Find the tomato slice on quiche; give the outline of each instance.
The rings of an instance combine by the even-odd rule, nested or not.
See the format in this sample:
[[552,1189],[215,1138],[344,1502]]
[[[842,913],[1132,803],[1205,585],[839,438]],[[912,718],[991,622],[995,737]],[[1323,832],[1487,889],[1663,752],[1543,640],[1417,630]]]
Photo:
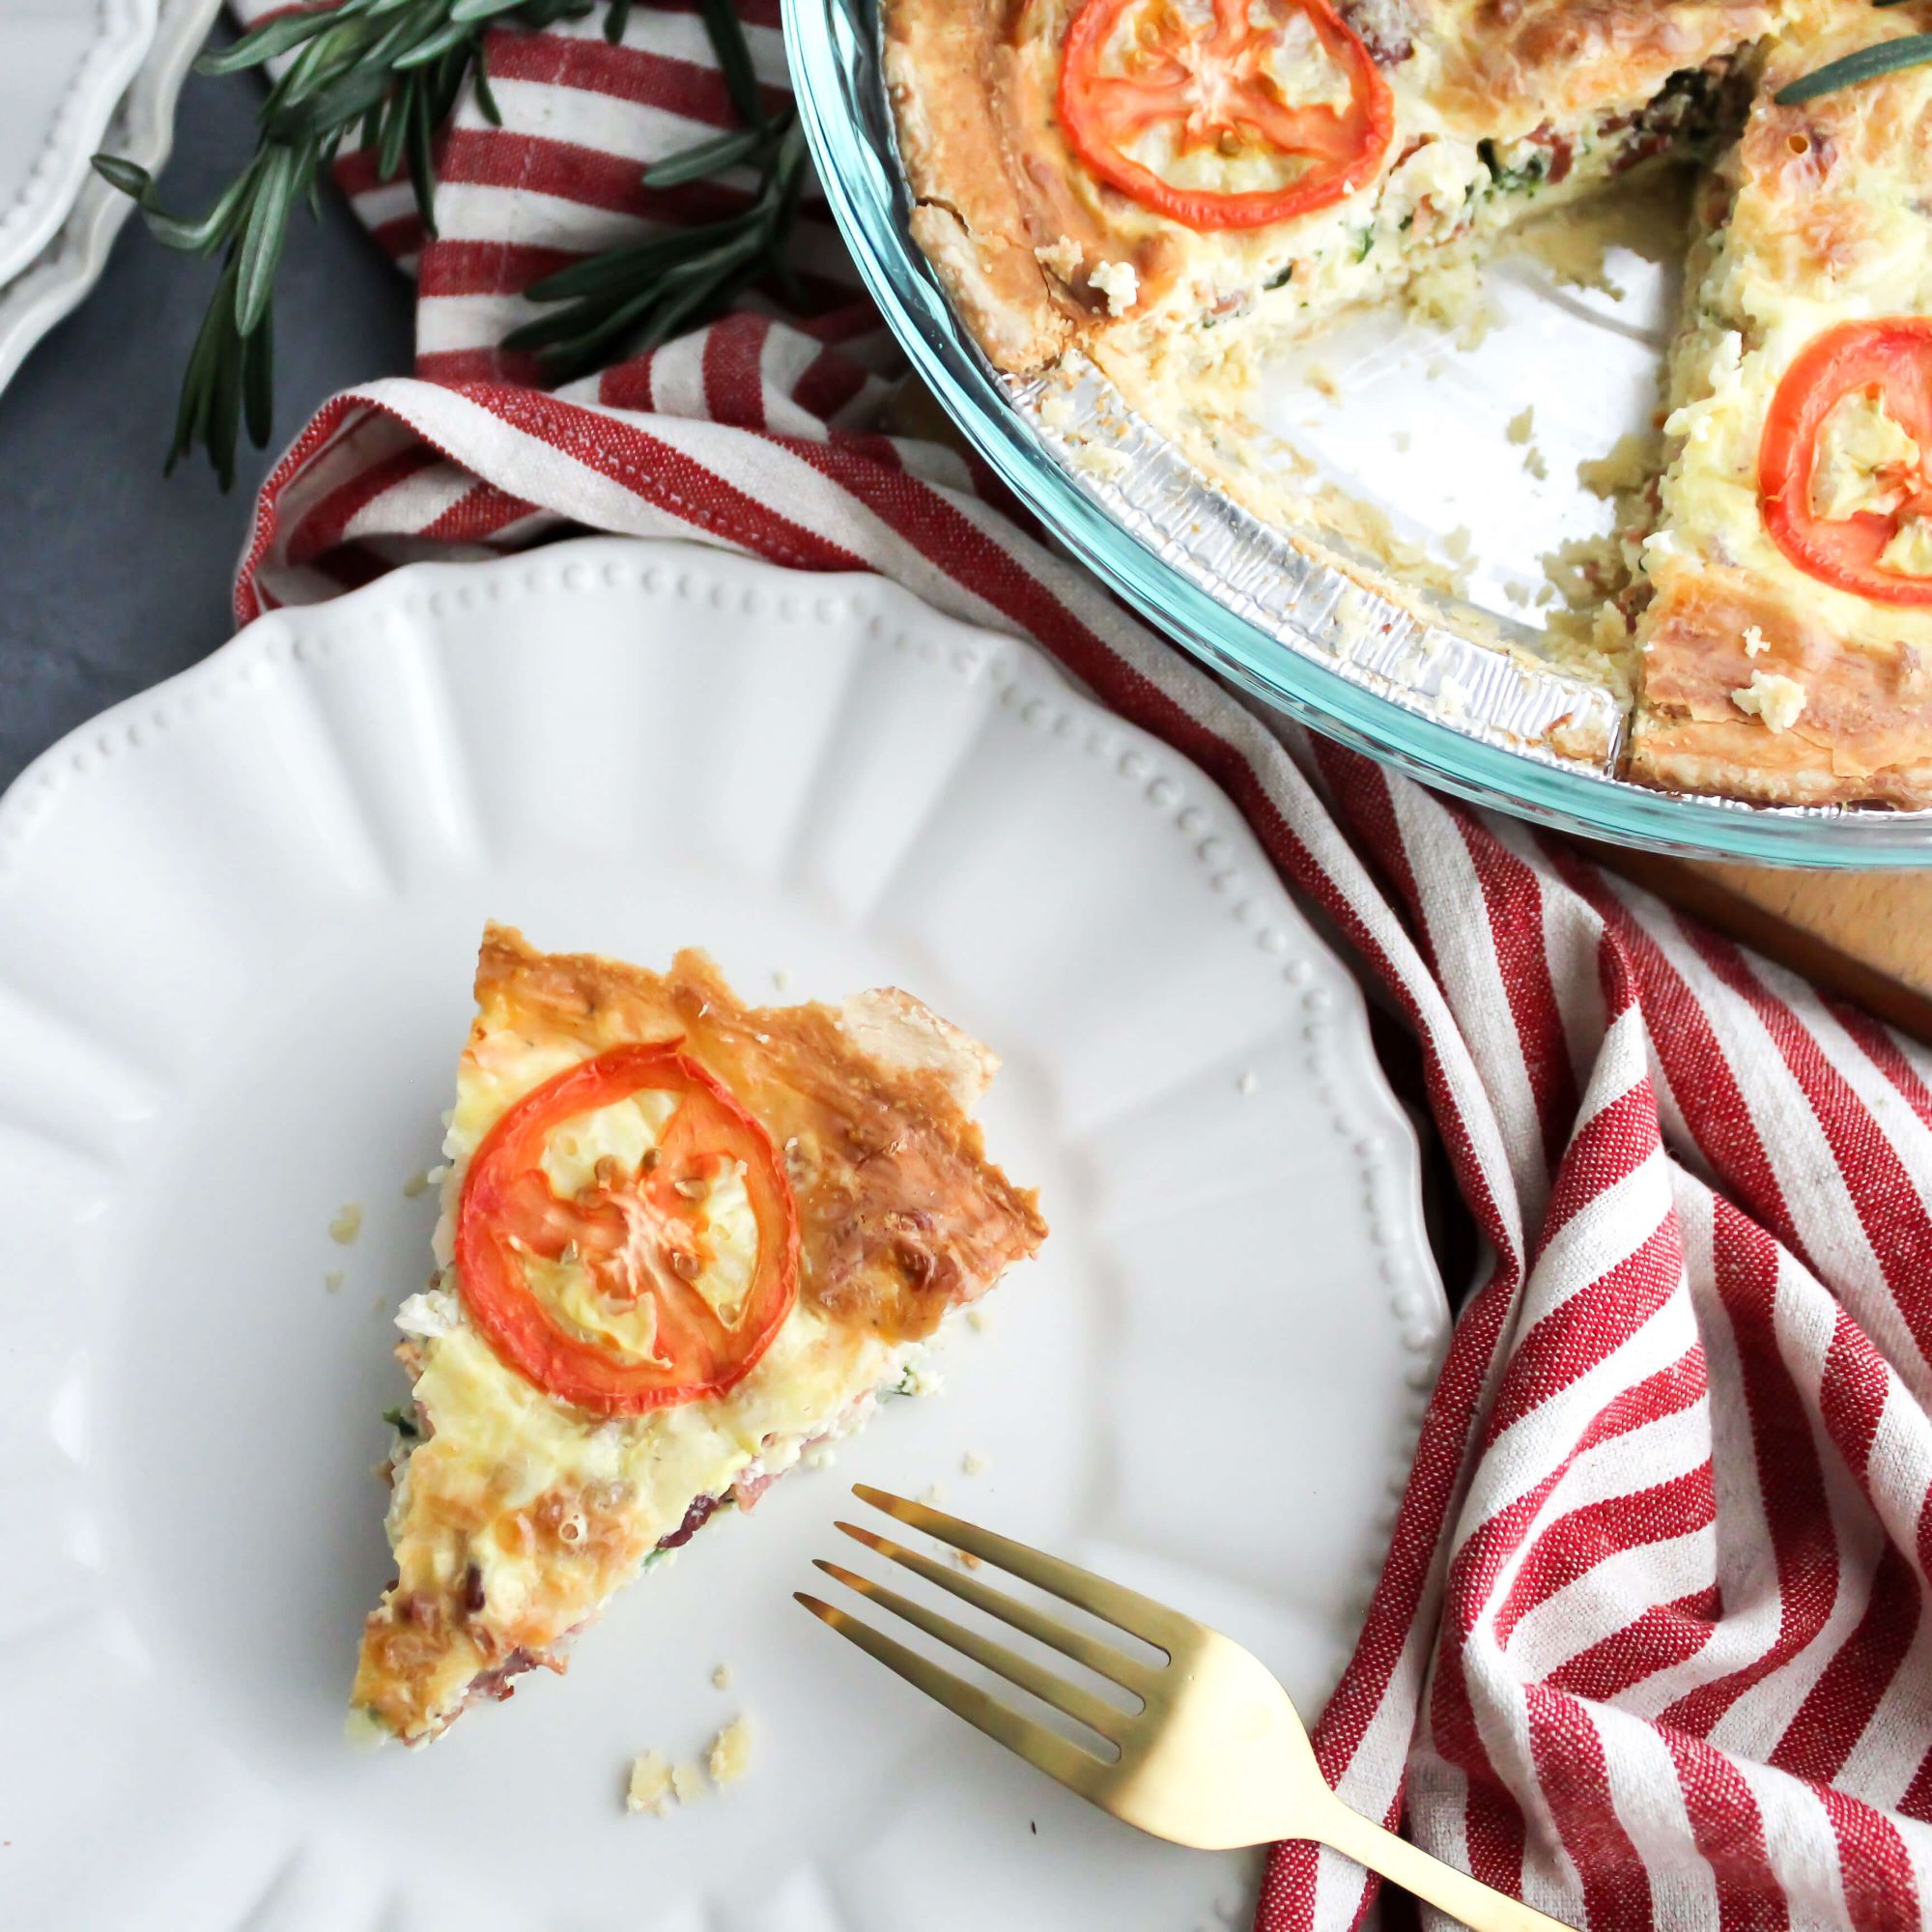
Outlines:
[[487,929],[476,975],[477,1016],[460,1063],[432,1287],[406,1299],[397,1318],[414,1402],[397,1412],[388,1530],[397,1575],[365,1626],[351,1702],[363,1722],[413,1745],[437,1736],[472,1701],[508,1696],[514,1676],[537,1665],[562,1670],[564,1642],[657,1553],[684,1546],[720,1507],[750,1504],[810,1445],[850,1434],[916,1364],[949,1317],[983,1293],[1045,1236],[1035,1198],[990,1163],[967,1111],[998,1065],[986,1050],[902,992],[873,992],[832,1007],[745,1008],[702,954],[681,952],[662,976],[594,956],[539,954],[508,928]]
[[1259,227],[1335,203],[1377,171],[1395,125],[1391,92],[1359,36],[1322,0],[1214,0],[1210,10],[1168,0],[1087,0],[1066,32],[1058,95],[1061,121],[1075,152],[1095,176],[1151,209],[1197,230]]
[[1844,323],[1824,331],[1792,362],[1773,397],[1759,448],[1759,492],[1765,525],[1784,555],[1816,580],[1883,605],[1932,605],[1932,484],[1925,471],[1932,455],[1932,318],[1914,316]]
[[[546,1392],[594,1413],[627,1414],[724,1394],[758,1362],[796,1299],[800,1231],[790,1184],[765,1128],[702,1065],[668,1043],[611,1048],[541,1084],[499,1118],[469,1164],[457,1210],[457,1267],[464,1302],[497,1352]],[[586,1157],[585,1145],[620,1115],[637,1149]]]

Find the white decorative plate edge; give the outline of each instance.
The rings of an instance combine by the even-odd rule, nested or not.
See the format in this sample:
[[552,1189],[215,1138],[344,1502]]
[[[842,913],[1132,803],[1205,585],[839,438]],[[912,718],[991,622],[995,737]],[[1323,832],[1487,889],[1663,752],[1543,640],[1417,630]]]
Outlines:
[[[40,340],[79,304],[102,272],[112,244],[133,208],[131,200],[89,170],[64,220],[36,257],[0,284],[0,389],[6,385]],[[146,55],[101,137],[103,149],[157,173],[171,153],[175,105],[189,69],[220,8],[220,0],[161,0],[158,22]]]

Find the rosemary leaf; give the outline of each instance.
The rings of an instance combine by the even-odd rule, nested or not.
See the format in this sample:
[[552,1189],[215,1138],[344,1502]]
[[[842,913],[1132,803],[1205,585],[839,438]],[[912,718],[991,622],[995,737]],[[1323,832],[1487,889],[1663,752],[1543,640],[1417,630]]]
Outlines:
[[285,53],[329,29],[334,23],[328,13],[283,14],[250,30],[223,51],[201,55],[194,63],[195,71],[207,75],[219,75],[243,71]]
[[260,322],[270,298],[274,273],[280,262],[291,209],[299,185],[301,158],[298,149],[278,146],[270,150],[251,207],[237,262],[235,311],[237,334],[245,338]]
[[475,55],[474,83],[479,109],[493,128],[501,128],[502,116],[491,86],[487,61],[486,43],[479,41]]
[[699,0],[699,10],[714,48],[734,110],[742,121],[754,128],[764,128],[766,119],[752,59],[733,0]]
[[767,141],[763,128],[745,128],[699,142],[645,168],[643,185],[655,189],[675,187],[739,164],[757,156]]
[[1932,32],[1905,36],[1862,48],[1822,67],[1784,87],[1774,97],[1778,105],[1797,105],[1831,93],[1916,66],[1932,63]]
[[438,233],[434,203],[433,128],[431,100],[425,87],[418,85],[410,90],[409,139],[410,176],[415,203],[426,235],[433,239]]
[[378,178],[385,182],[393,179],[402,163],[412,106],[411,92],[408,87],[402,87],[391,93],[385,104],[384,128],[378,151],[377,170]]
[[472,36],[473,30],[467,22],[451,21],[440,32],[428,35],[396,56],[393,63],[398,70],[405,71],[431,63],[451,50],[460,46]]
[[559,302],[630,290],[653,275],[724,240],[754,232],[763,217],[755,210],[715,228],[673,230],[639,245],[587,257],[533,283],[524,293],[527,298],[542,302]]
[[272,426],[273,364],[273,320],[271,311],[264,314],[261,325],[243,343],[243,384],[246,425],[251,441],[258,447],[266,445]]
[[[332,81],[285,112],[270,117],[265,110],[264,127],[271,138],[305,138],[367,114],[380,126],[381,111],[391,88],[390,77],[379,71],[356,69]],[[366,131],[361,146],[375,146],[375,138]]]
[[115,187],[145,207],[154,184],[148,169],[122,157],[98,153],[91,157],[91,164],[95,171]]
[[632,0],[611,0],[606,15],[605,30],[607,41],[613,45],[621,43],[628,26],[632,6]]
[[215,456],[216,477],[223,492],[232,488],[235,472],[235,455],[242,413],[247,346],[245,338],[240,345],[240,354],[223,356],[214,366],[205,418],[205,440]]
[[170,450],[164,469],[170,473],[178,460],[191,448],[205,419],[210,393],[219,364],[232,350],[236,340],[233,322],[235,270],[232,256],[217,279],[214,295],[197,334],[185,374]]

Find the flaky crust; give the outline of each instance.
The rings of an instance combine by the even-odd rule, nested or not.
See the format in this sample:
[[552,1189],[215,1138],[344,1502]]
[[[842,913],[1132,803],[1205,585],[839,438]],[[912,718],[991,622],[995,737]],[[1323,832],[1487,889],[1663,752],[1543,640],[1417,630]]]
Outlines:
[[902,992],[861,1008],[875,1028],[868,1041],[830,1008],[812,1005],[756,1009],[743,1007],[706,954],[681,951],[663,976],[598,956],[537,953],[513,928],[486,927],[476,977],[477,1037],[503,1027],[528,1037],[566,1035],[594,1052],[618,1044],[676,1037],[752,1110],[788,1158],[802,1226],[801,1293],[831,1316],[902,1340],[927,1335],[951,1306],[983,1293],[1009,1264],[1032,1252],[1047,1233],[1033,1191],[1016,1187],[985,1157],[982,1134],[957,1097],[984,1082],[987,1051]]
[[975,336],[999,367],[1025,374],[1044,366],[1059,355],[1072,334],[1072,320],[1053,292],[1036,247],[990,77],[999,64],[1002,9],[991,0],[886,0],[884,72],[895,114],[900,156],[915,202],[910,220],[912,233]]
[[[1779,597],[1747,573],[1714,568],[1678,574],[1651,615],[1641,709],[1633,729],[1631,775],[1654,786],[1781,804],[1875,804],[1912,808],[1932,803],[1932,668],[1916,646],[1899,640],[1852,641],[1813,604]],[[1733,694],[1751,689],[1754,674],[1793,679],[1804,693],[1804,708],[1791,725],[1777,732],[1740,708]]]

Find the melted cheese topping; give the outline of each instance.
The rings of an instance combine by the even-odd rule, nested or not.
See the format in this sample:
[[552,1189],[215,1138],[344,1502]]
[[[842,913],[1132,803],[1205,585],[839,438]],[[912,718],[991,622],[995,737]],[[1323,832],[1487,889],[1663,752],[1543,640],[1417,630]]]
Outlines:
[[1782,733],[1794,725],[1804,708],[1806,697],[1804,688],[1794,680],[1781,674],[1753,670],[1749,686],[1731,692],[1732,700],[1742,712],[1758,717],[1774,734]]
[[[1253,316],[1273,331],[1301,335],[1343,307],[1387,298],[1446,245],[1476,245],[1530,213],[1575,198],[1668,146],[1695,116],[1694,82],[1679,78],[1682,95],[1663,97],[1668,83],[1747,47],[1797,0],[1712,0],[1662,9],[1653,0],[1515,0],[1505,20],[1488,0],[1387,0],[1350,12],[1392,95],[1395,126],[1377,177],[1332,205],[1264,228],[1193,231],[1096,181],[1063,140],[1055,104],[1063,43],[1076,0],[1020,0],[1003,36],[1009,43],[970,84],[992,89],[995,116],[1024,162],[1015,183],[1039,259],[1079,294],[1059,261],[1075,249],[1081,262],[1132,256],[1142,290],[1134,346],[1152,352],[1175,326]],[[1206,138],[1215,122],[1216,63],[1196,65],[1202,126],[1177,115],[1151,122],[1123,151],[1176,187],[1220,193],[1261,192],[1290,185],[1308,169],[1307,158],[1254,144]],[[1278,31],[1261,58],[1264,71],[1288,106],[1346,108],[1351,96],[1349,70],[1329,54],[1305,15],[1257,4],[1250,17]],[[1130,52],[1154,10],[1138,7],[1123,13],[1098,61],[1103,76],[1131,73]],[[1170,0],[1165,12],[1208,26],[1210,0]],[[895,0],[888,14],[912,14],[937,0]],[[1091,301],[1074,305],[1111,320],[1126,309]],[[943,181],[919,190],[944,198]]]
[[[810,1436],[896,1372],[903,1350],[831,1321],[801,1298],[752,1374],[722,1398],[604,1419],[556,1402],[501,1360],[467,1319],[453,1264],[445,1264],[442,1283],[453,1326],[428,1340],[415,1397],[436,1432],[411,1457],[391,1514],[404,1578],[419,1568],[443,1582],[475,1562],[492,1614],[512,1627],[533,1612],[538,1629],[551,1620],[545,1599],[570,1592],[570,1544],[583,1543],[585,1571],[596,1571],[607,1553],[562,1517],[554,1540],[526,1534],[520,1520],[546,1496],[621,1498],[625,1539],[641,1555],[680,1525],[694,1497],[722,1495],[756,1461],[765,1474],[790,1465]],[[507,1034],[484,1036],[460,1064],[456,1109],[443,1150],[451,1162],[436,1252],[449,1255],[463,1177],[482,1136],[511,1102],[586,1053]],[[614,1157],[633,1169],[674,1111],[669,1094],[647,1094],[579,1118],[554,1135],[544,1164],[554,1185],[587,1184],[599,1158]],[[575,1325],[640,1353],[650,1349],[648,1296],[617,1315],[596,1294],[585,1269],[529,1259],[526,1267],[538,1293],[551,1293]],[[756,1232],[744,1180],[734,1174],[721,1186],[719,1259],[700,1278],[717,1305],[742,1295],[755,1262]],[[427,1526],[417,1509],[432,1485],[438,1505]]]
[[1820,518],[1835,521],[1867,511],[1889,515],[1903,504],[1922,460],[1918,445],[1908,432],[1891,418],[1878,396],[1859,391],[1842,399],[1829,414],[1821,431],[1811,488],[1812,512]]
[[1932,577],[1932,520],[1915,516],[1905,520],[1881,554],[1880,561],[1883,568],[1903,575],[1921,578]]

